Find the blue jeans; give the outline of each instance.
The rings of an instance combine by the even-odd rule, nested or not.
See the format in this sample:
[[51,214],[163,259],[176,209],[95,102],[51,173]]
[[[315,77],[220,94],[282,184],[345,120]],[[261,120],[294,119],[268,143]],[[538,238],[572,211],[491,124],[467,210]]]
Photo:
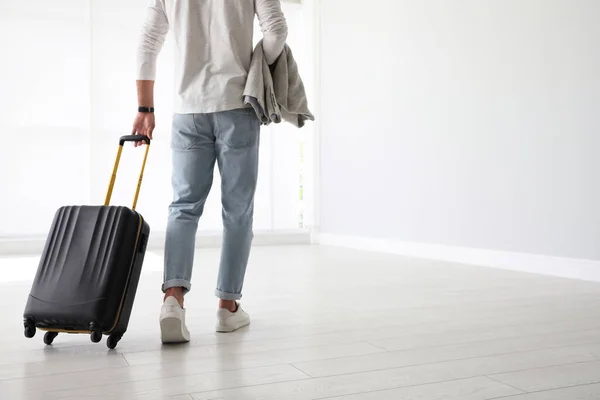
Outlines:
[[217,161],[221,176],[222,215],[223,223],[223,243],[216,292],[218,298],[226,300],[240,300],[253,236],[253,222],[254,200],[258,171],[260,121],[252,109],[248,108],[208,114],[177,114],[173,116],[172,149],[172,177],[173,199],[169,209],[165,250],[165,261],[163,291],[172,287],[183,287],[185,294],[190,290],[194,258],[197,227],[212,185],[214,166]]

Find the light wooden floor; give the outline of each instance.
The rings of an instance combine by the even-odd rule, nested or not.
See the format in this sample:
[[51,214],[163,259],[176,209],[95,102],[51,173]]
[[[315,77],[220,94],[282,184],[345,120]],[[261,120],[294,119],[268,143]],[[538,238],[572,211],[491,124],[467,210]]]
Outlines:
[[36,259],[0,259],[2,302],[0,306],[0,400],[37,399],[131,399],[226,400],[262,399],[415,400],[583,400],[600,399],[600,284],[489,269],[407,259],[395,256],[320,247],[255,248],[249,269],[244,304],[254,320],[250,328],[230,335],[212,333],[215,301],[212,294],[218,255],[216,250],[198,252],[193,290],[187,298],[188,318],[194,341],[184,346],[160,346],[157,320],[161,299],[161,254],[149,255],[129,330],[116,351],[110,351],[102,344],[92,344],[87,336],[60,335],[53,346],[44,346],[40,332],[32,339],[23,338],[21,317]]

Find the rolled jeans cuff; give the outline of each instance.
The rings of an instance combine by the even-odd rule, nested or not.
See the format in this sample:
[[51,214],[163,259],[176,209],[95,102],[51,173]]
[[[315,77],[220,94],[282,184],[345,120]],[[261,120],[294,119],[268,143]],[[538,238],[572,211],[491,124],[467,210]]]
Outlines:
[[191,284],[190,282],[183,279],[173,279],[167,281],[163,283],[162,288],[163,294],[167,289],[177,287],[182,287],[185,294],[191,290]]
[[227,292],[221,291],[217,289],[215,292],[215,296],[220,299],[223,300],[232,300],[230,301],[238,300],[242,298],[242,294],[229,293]]

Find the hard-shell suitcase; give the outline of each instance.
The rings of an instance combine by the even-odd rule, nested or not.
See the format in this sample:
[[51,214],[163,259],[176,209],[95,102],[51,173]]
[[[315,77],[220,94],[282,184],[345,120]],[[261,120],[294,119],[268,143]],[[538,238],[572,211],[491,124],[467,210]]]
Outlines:
[[[143,136],[129,135],[120,138],[119,147],[104,206],[65,206],[58,210],[53,221],[24,312],[25,337],[31,338],[36,334],[36,328],[45,331],[44,342],[50,345],[59,333],[89,333],[93,342],[98,343],[104,335],[109,335],[107,346],[113,350],[127,329],[141,271],[150,229],[142,215],[135,211],[151,140]],[[147,145],[132,208],[109,205],[124,143],[131,141],[145,141]]]

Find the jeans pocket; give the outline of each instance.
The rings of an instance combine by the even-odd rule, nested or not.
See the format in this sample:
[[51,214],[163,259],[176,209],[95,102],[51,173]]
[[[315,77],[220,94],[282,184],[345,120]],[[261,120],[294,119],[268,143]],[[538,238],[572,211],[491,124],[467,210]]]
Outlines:
[[196,130],[193,115],[189,114],[174,114],[172,122],[171,148],[175,150],[189,150],[197,139]]
[[252,108],[245,108],[232,110],[221,113],[217,116],[219,132],[218,133],[220,141],[230,148],[245,148],[254,146],[257,143],[260,130],[260,121]]

